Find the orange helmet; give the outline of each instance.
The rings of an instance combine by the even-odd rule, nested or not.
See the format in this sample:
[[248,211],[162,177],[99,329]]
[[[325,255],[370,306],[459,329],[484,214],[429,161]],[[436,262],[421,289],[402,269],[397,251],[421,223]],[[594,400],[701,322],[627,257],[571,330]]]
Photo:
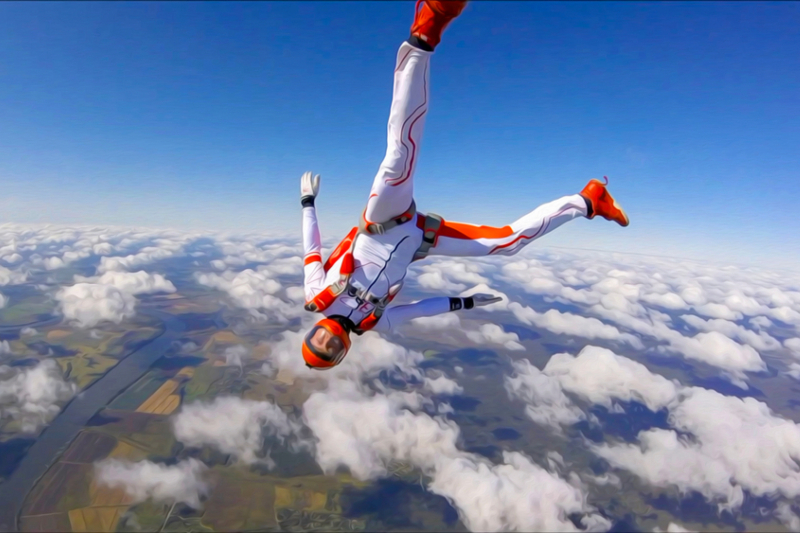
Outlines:
[[303,357],[308,367],[323,370],[338,365],[344,358],[351,345],[349,333],[345,327],[336,320],[329,318],[324,318],[318,322],[306,335],[303,341],[302,348]]

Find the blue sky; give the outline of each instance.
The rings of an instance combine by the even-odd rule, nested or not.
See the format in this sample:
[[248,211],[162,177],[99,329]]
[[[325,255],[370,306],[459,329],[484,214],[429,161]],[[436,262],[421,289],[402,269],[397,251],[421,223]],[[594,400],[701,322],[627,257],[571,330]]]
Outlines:
[[[800,265],[800,147],[800,4],[784,2],[596,2],[486,2],[474,2],[448,30],[432,62],[432,102],[415,182],[418,207],[461,221],[504,226],[542,202],[579,191],[589,178],[609,175],[611,190],[628,211],[633,224],[624,229],[603,221],[580,220],[545,238],[541,244]],[[383,155],[396,49],[408,33],[414,1],[389,2],[170,2],[0,3],[0,221],[134,225],[243,231],[299,231],[298,177],[307,169],[323,174],[318,208],[324,236],[338,236],[358,218]]]

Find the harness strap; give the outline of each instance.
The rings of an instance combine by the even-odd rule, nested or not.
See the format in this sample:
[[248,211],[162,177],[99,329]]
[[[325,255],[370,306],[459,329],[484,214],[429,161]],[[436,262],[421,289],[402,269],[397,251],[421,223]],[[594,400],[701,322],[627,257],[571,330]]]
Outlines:
[[426,257],[433,246],[435,246],[440,231],[444,222],[442,217],[432,213],[427,213],[422,220],[422,226],[423,234],[422,241],[413,259],[415,261],[420,260]]
[[415,203],[413,200],[408,210],[400,215],[382,223],[368,223],[365,217],[366,208],[363,213],[359,225],[359,231],[367,233],[381,235],[388,231],[413,219],[416,213],[416,208]]
[[387,306],[399,292],[403,285],[402,280],[391,287],[386,297],[385,296],[379,304],[375,305],[375,308],[372,313],[363,319],[352,329],[355,334],[360,335],[374,328],[382,316]]

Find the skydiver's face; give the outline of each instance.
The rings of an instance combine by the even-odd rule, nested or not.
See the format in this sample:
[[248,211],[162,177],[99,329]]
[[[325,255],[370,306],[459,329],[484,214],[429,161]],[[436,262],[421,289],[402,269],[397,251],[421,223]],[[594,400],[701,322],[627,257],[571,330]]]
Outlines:
[[341,340],[326,329],[320,326],[311,338],[310,341],[313,347],[322,352],[325,352],[331,354],[336,354],[345,348]]

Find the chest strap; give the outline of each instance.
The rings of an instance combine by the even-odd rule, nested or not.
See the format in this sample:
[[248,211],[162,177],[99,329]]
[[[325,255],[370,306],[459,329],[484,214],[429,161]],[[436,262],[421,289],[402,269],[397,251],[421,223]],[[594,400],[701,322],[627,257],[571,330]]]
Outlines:
[[364,318],[351,330],[358,335],[361,335],[365,332],[373,329],[380,319],[389,303],[390,303],[399,292],[403,285],[402,281],[390,287],[388,294],[383,298],[381,300],[380,304],[376,305],[372,313]]
[[416,213],[416,208],[415,203],[413,200],[408,210],[402,214],[387,221],[382,223],[368,223],[365,217],[366,209],[363,213],[359,223],[359,230],[362,232],[375,235],[381,235],[388,231],[413,219]]
[[305,310],[313,312],[321,312],[328,308],[336,299],[341,294],[346,290],[349,284],[349,279],[354,270],[354,261],[351,247],[351,249],[343,256],[339,280],[328,286],[311,300],[304,305]]

